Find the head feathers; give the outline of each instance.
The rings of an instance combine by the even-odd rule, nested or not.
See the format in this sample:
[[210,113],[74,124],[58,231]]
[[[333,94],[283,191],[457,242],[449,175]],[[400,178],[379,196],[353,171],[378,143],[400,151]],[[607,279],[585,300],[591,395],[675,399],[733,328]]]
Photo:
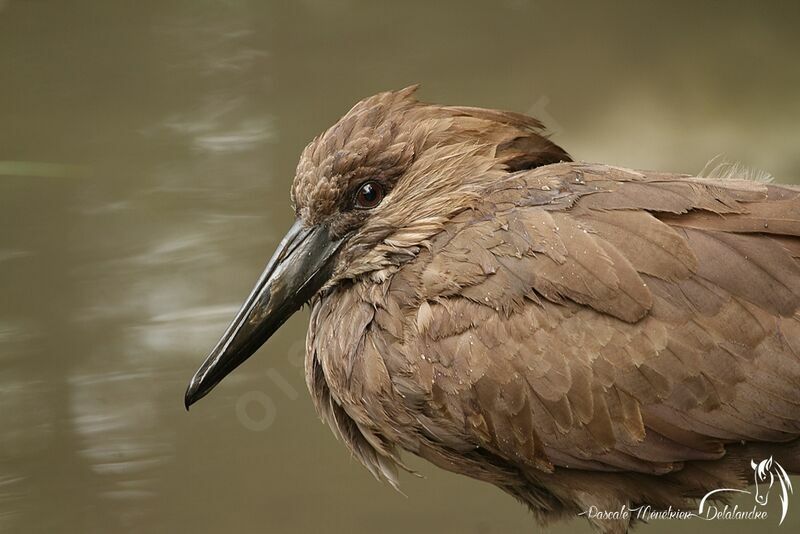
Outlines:
[[[310,143],[301,156],[292,190],[292,198],[297,215],[308,224],[327,224],[336,236],[352,234],[349,245],[343,253],[349,275],[378,270],[410,256],[453,215],[466,209],[480,197],[480,191],[508,173],[570,159],[569,154],[545,137],[541,123],[534,119],[517,113],[459,106],[444,106],[419,102],[414,96],[416,85],[401,90],[381,93],[360,101],[334,125]],[[369,212],[351,210],[353,197],[360,186],[367,180],[379,182],[387,194],[380,206]],[[362,257],[362,261],[354,262],[354,257]]]

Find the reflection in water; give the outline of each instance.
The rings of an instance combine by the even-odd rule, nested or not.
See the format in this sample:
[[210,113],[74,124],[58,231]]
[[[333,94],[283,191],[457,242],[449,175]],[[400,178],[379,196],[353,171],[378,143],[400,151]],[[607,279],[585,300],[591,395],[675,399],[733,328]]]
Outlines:
[[275,139],[273,129],[269,118],[237,117],[245,107],[243,99],[234,100],[219,98],[213,98],[204,103],[200,112],[195,112],[188,116],[171,116],[164,123],[162,127],[172,133],[189,137],[191,146],[198,151],[219,152],[245,152]]
[[129,400],[141,395],[141,385],[156,378],[151,370],[137,374],[111,371],[110,372],[69,377],[73,393],[69,409],[73,414],[73,427],[82,445],[79,452],[86,460],[93,472],[109,480],[101,483],[101,497],[123,499],[142,499],[156,495],[152,486],[157,468],[171,457],[173,451],[168,440],[169,436],[158,430],[161,424],[155,399],[144,397],[134,404]]
[[[205,338],[209,332],[221,332],[238,310],[238,304],[216,306],[200,306],[184,310],[180,312],[170,312],[152,317],[150,324],[132,327],[128,335],[139,342],[144,349],[157,353],[162,353],[170,351],[179,352],[183,349],[187,338]],[[190,355],[195,361],[198,353]]]
[[24,257],[29,254],[29,252],[22,250],[5,249],[7,250],[0,250],[0,263],[18,258]]
[[[423,82],[423,99],[531,110],[558,131],[558,140],[580,159],[694,172],[717,153],[772,172],[781,182],[800,177],[800,104],[794,95],[800,69],[790,56],[798,46],[794,19],[775,6],[752,10],[671,4],[655,18],[637,3],[569,6],[545,2],[504,2],[489,10],[470,3],[430,4],[421,19],[413,6],[314,2],[189,2],[125,3],[82,0],[70,3],[0,0],[0,194],[0,530],[19,532],[399,532],[518,532],[532,529],[528,513],[494,489],[419,465],[429,480],[403,479],[407,500],[375,482],[347,456],[316,417],[304,390],[301,362],[305,317],[293,318],[265,348],[188,415],[181,404],[186,381],[233,316],[290,221],[288,186],[301,147],[358,99],[377,90]],[[269,407],[269,424],[251,425],[241,417],[243,408]],[[735,43],[709,42],[709,28],[726,28],[737,35]],[[798,525],[800,510],[787,516],[787,532]],[[669,532],[670,524],[654,524],[645,532]],[[695,28],[685,20],[687,11],[703,22]]]
[[[14,517],[19,514],[20,502],[24,495],[16,490],[23,478],[21,477],[6,473],[0,476],[0,529],[6,530],[15,524]],[[3,4],[0,4],[1,9]]]
[[[222,153],[229,152],[245,152],[259,147],[273,139],[274,133],[270,118],[253,105],[251,99],[254,95],[248,90],[252,85],[253,73],[264,66],[269,53],[251,45],[256,36],[255,30],[234,11],[232,19],[222,18],[211,21],[189,17],[182,13],[174,22],[161,25],[156,29],[168,38],[182,43],[186,56],[171,66],[177,70],[193,73],[199,73],[208,80],[224,80],[227,86],[232,79],[238,81],[237,93],[215,91],[202,96],[197,107],[189,112],[170,114],[161,125],[170,132],[190,139],[190,144],[195,150]],[[262,69],[261,76],[267,75],[268,70]]]
[[0,347],[4,348],[6,354],[11,354],[13,345],[19,345],[31,340],[35,335],[33,327],[18,321],[9,319],[5,320],[0,320]]

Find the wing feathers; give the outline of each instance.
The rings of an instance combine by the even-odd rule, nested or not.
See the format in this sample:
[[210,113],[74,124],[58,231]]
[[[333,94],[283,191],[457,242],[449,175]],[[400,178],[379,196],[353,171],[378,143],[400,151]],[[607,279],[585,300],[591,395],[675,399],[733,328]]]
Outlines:
[[[403,381],[412,377],[435,401],[424,416],[429,428],[450,428],[449,442],[471,443],[517,463],[548,471],[555,465],[596,470],[629,470],[661,474],[680,468],[685,461],[720,458],[726,443],[739,440],[781,441],[800,436],[800,264],[800,194],[796,190],[744,180],[718,180],[649,173],[583,164],[558,164],[510,176],[513,188],[528,187],[530,195],[508,195],[510,184],[496,183],[498,205],[488,190],[481,206],[457,216],[418,258],[395,274],[385,303],[375,308],[375,325],[402,343],[393,346],[391,358],[403,360]],[[386,365],[393,381],[397,363]],[[401,325],[396,316],[412,318]]]

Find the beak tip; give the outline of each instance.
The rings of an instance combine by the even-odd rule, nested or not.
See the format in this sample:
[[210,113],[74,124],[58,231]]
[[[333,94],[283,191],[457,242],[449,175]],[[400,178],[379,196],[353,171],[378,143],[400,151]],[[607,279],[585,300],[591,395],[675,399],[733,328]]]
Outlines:
[[188,386],[184,396],[184,404],[186,409],[209,393],[221,380],[246,360],[296,311],[309,301],[331,276],[339,248],[345,238],[332,238],[329,227],[321,225],[307,227],[303,221],[298,219],[283,239],[264,270],[255,287],[220,340],[197,371]]
[[186,390],[184,397],[184,405],[187,412],[189,411],[190,406],[202,397],[202,394],[199,394],[199,382],[193,379],[190,383]]

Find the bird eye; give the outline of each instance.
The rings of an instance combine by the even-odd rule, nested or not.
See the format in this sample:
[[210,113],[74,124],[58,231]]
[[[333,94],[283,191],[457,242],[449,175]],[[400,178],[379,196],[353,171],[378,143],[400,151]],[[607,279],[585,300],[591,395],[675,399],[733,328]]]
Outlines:
[[372,209],[379,205],[384,196],[384,192],[382,186],[376,182],[369,181],[361,185],[355,197],[355,207],[361,209]]

